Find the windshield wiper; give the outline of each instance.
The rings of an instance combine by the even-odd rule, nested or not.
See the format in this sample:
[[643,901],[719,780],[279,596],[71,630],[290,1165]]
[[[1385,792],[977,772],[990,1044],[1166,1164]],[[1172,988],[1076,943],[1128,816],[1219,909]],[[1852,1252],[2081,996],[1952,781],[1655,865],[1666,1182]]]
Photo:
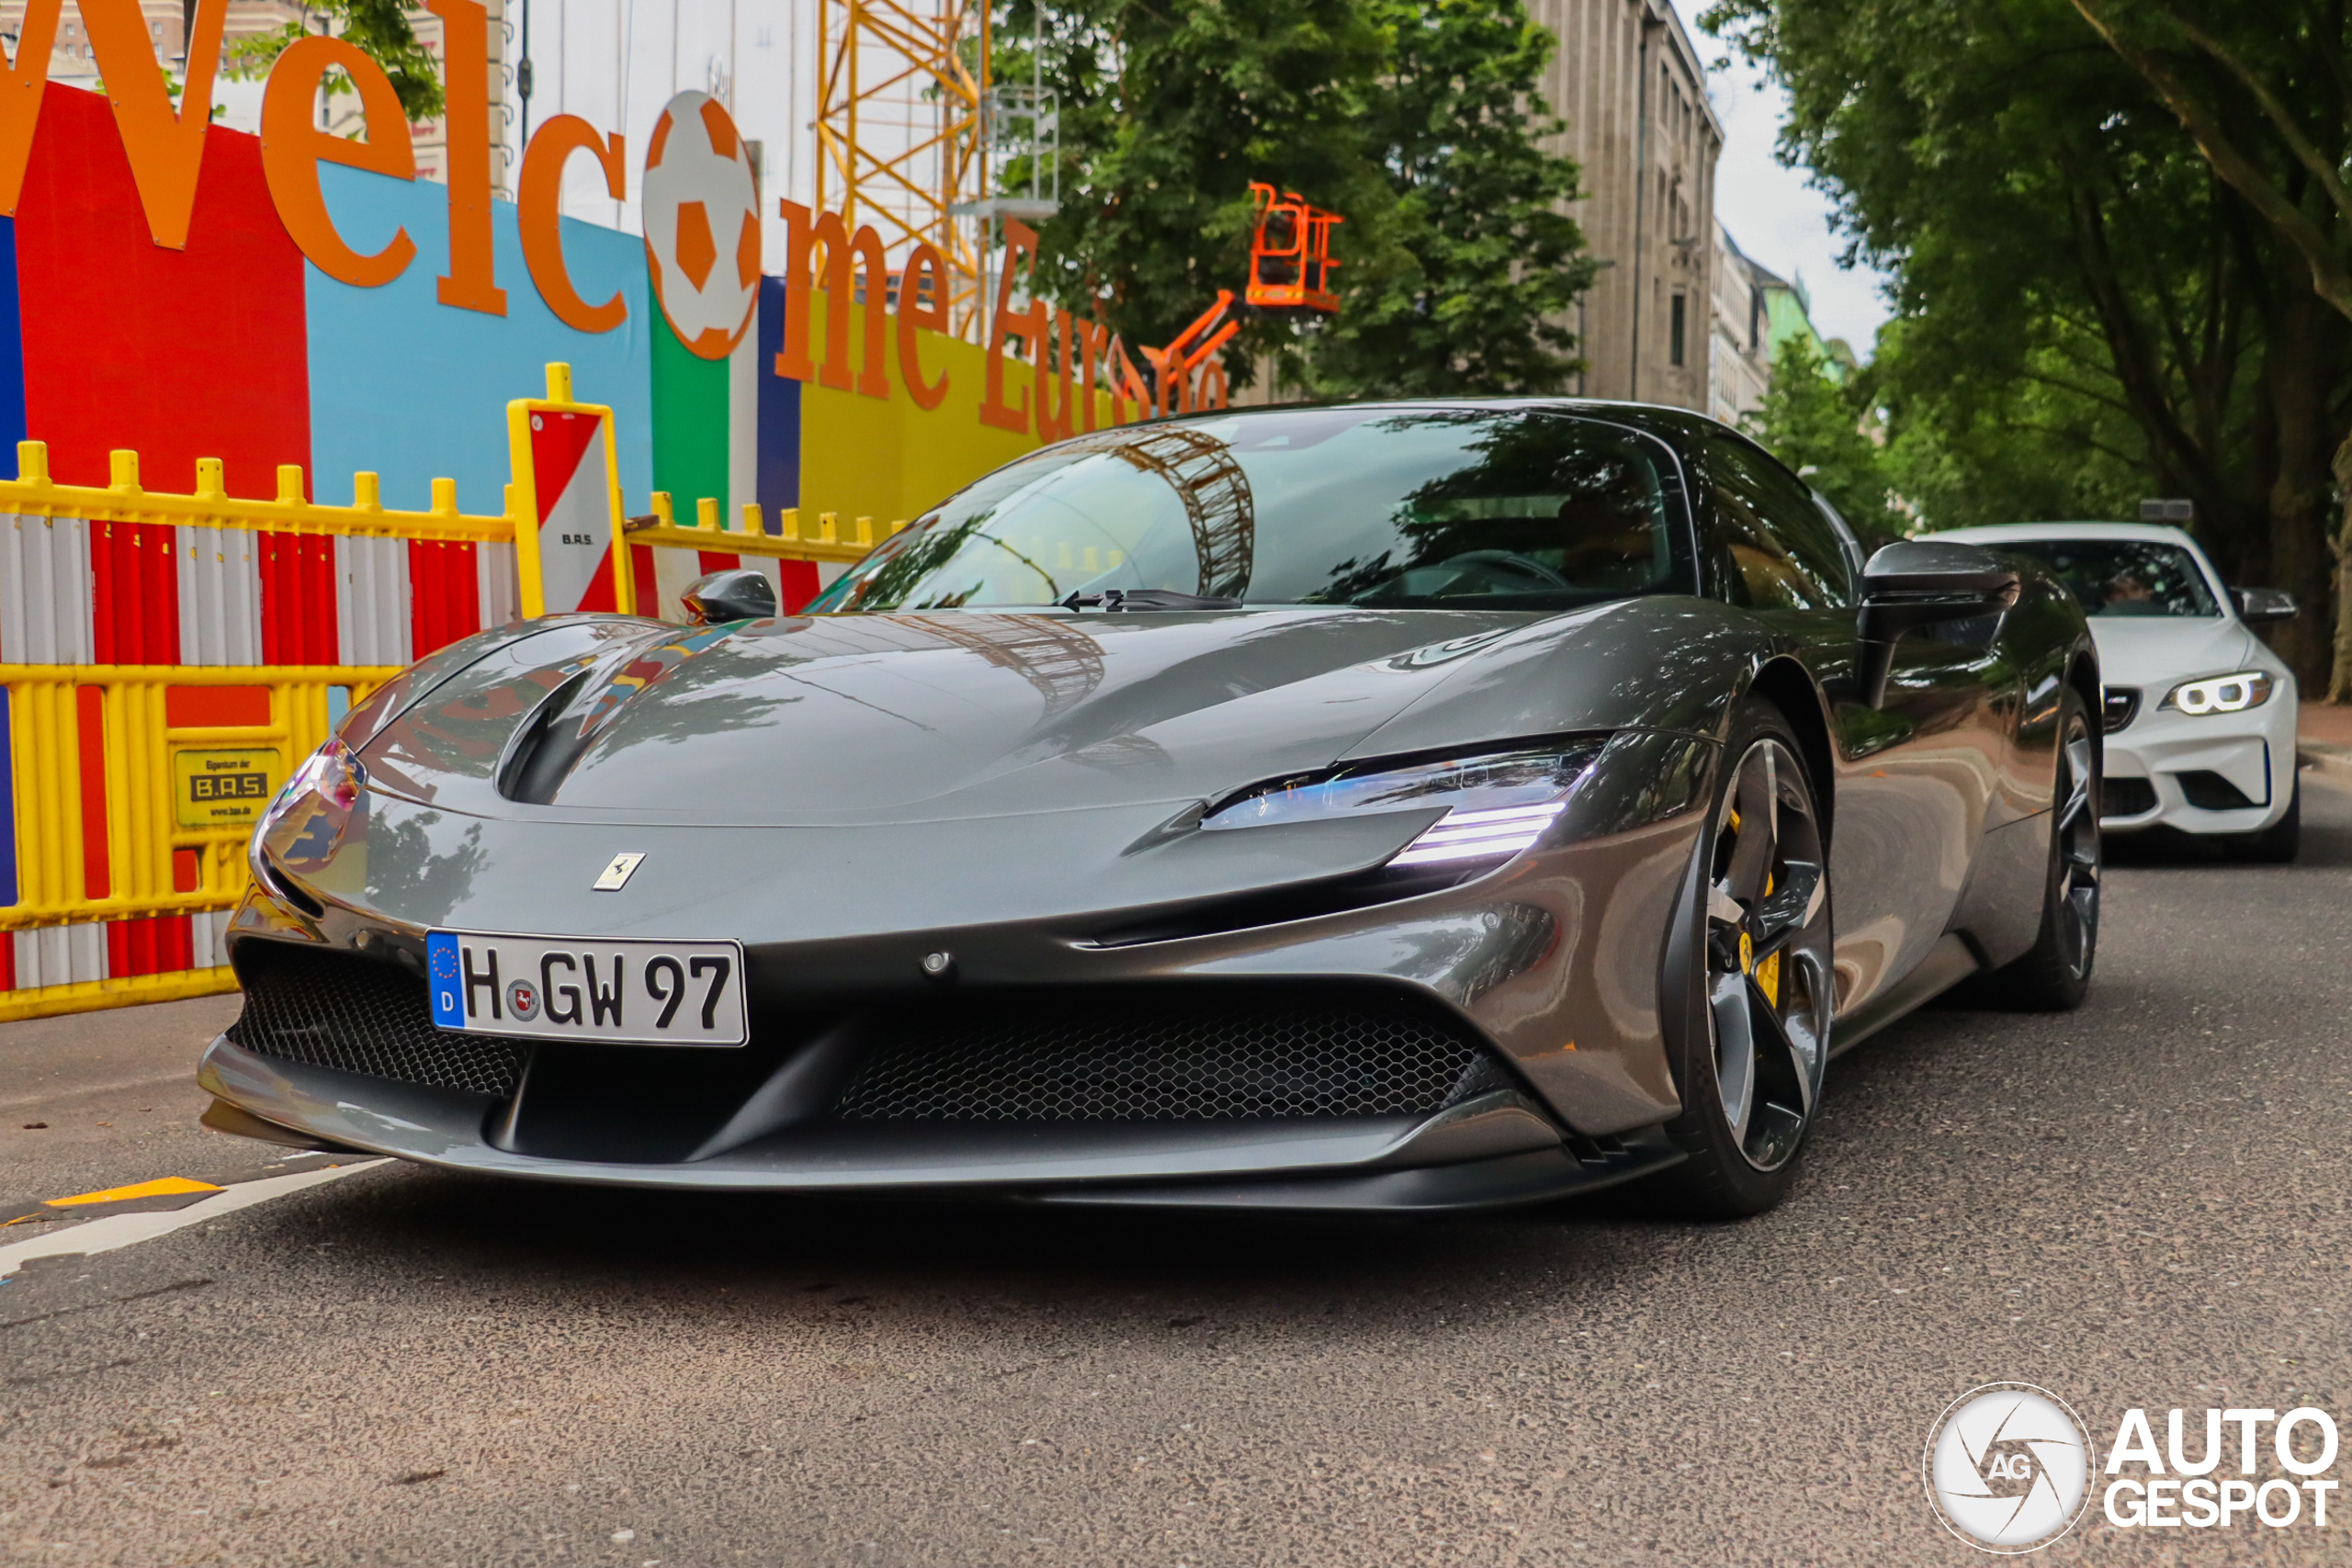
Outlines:
[[1105,612],[1138,610],[1213,610],[1242,607],[1242,600],[1226,597],[1195,595],[1165,589],[1110,589],[1095,593],[1075,592],[1058,602],[1061,607],[1075,610],[1095,606]]

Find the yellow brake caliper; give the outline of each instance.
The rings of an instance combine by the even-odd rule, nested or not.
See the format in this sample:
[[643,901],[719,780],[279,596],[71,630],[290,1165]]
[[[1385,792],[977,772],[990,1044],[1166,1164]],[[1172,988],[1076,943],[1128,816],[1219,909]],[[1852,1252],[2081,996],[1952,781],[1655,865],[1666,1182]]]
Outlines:
[[[1744,972],[1752,974],[1771,1005],[1777,1010],[1780,997],[1781,953],[1770,954],[1759,966],[1755,961],[1752,937],[1744,930],[1740,937],[1740,959]],[[1735,833],[1740,829],[1740,814],[1734,807],[1728,819]],[[1764,894],[1768,898],[1774,889],[1774,879],[1769,871]]]

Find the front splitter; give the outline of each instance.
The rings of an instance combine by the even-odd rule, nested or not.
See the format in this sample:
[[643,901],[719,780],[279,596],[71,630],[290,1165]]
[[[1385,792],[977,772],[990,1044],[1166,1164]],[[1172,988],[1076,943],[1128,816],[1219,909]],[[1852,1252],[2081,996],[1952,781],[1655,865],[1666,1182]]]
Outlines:
[[279,1060],[244,1050],[222,1037],[205,1055],[198,1083],[224,1103],[211,1122],[221,1130],[383,1155],[441,1168],[571,1184],[672,1190],[884,1195],[989,1195],[1058,1203],[1336,1212],[1403,1212],[1494,1208],[1545,1201],[1627,1180],[1677,1162],[1682,1156],[1655,1132],[1616,1140],[1606,1153],[1566,1145],[1433,1165],[1403,1165],[1396,1157],[1426,1125],[1423,1117],[1380,1117],[1326,1122],[999,1126],[824,1124],[794,1128],[705,1159],[666,1165],[548,1158],[498,1147],[488,1134],[500,1103],[490,1096],[414,1085]]

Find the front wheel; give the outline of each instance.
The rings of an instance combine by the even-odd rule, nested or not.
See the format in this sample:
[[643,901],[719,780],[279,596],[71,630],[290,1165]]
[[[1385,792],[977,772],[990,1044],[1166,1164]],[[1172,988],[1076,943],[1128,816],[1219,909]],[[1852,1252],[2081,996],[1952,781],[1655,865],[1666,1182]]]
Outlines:
[[1737,1218],[1771,1209],[1785,1196],[1820,1093],[1835,998],[1828,866],[1815,793],[1793,733],[1776,707],[1753,698],[1736,714],[1724,770],[1669,953],[1665,998],[1677,1028],[1676,1056],[1684,1110],[1665,1130],[1689,1158],[1658,1179],[1684,1212],[1704,1218]]

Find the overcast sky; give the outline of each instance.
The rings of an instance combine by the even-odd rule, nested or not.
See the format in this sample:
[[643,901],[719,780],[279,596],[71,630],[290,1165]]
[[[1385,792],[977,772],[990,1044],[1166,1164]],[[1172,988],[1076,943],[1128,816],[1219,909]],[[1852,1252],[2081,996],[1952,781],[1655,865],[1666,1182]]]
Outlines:
[[[1874,272],[1843,270],[1837,264],[1845,243],[1831,229],[1829,200],[1808,185],[1809,171],[1782,167],[1772,153],[1786,110],[1785,95],[1767,83],[1761,72],[1735,57],[1724,69],[1710,72],[1710,96],[1727,139],[1714,183],[1717,215],[1740,248],[1761,265],[1785,277],[1800,272],[1810,295],[1814,322],[1825,337],[1844,337],[1862,358],[1869,358],[1876,329],[1890,313]],[[1697,20],[1708,0],[1672,0],[1705,61],[1711,64],[1734,51],[1700,30]]]

